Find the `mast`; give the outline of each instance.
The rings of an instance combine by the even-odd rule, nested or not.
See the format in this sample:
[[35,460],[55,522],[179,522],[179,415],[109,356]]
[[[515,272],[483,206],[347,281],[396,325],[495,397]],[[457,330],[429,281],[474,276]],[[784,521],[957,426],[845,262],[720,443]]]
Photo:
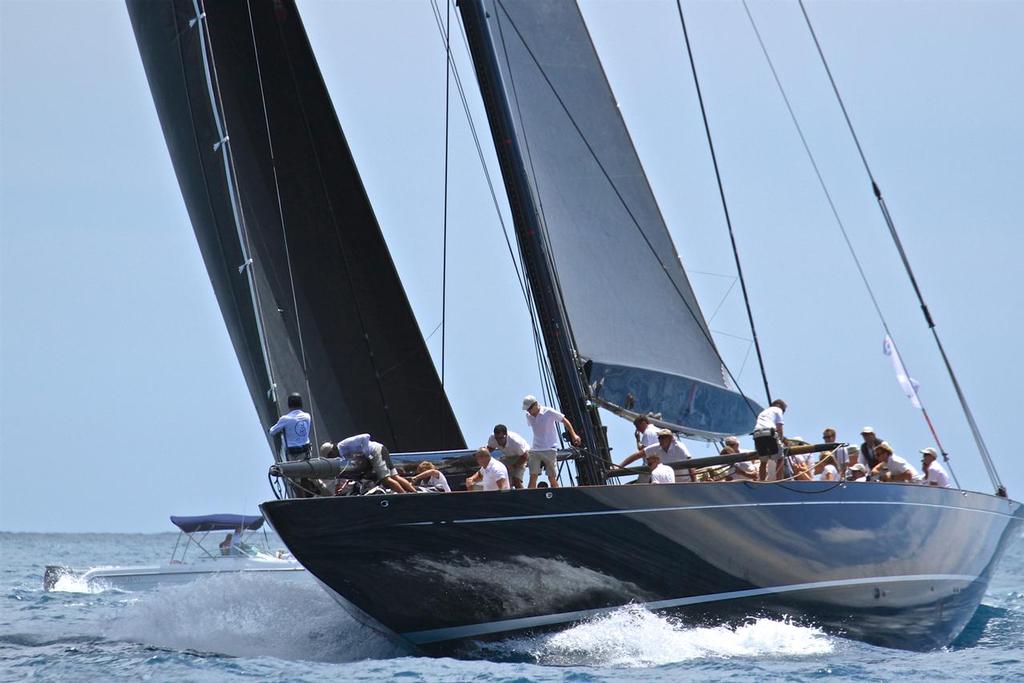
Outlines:
[[514,226],[526,275],[532,291],[561,409],[576,428],[586,450],[598,457],[576,461],[581,484],[605,484],[602,465],[610,462],[610,451],[597,408],[589,403],[587,386],[546,243],[538,204],[527,175],[525,156],[515,134],[511,104],[504,89],[495,85],[501,81],[501,71],[494,54],[486,45],[492,41],[488,15],[480,0],[464,0],[459,3],[472,56],[512,211]]

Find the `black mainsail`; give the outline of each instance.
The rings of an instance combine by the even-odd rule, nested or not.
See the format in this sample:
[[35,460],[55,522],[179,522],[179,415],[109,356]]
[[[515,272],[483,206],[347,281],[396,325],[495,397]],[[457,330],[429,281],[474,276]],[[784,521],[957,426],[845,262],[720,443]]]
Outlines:
[[[759,408],[740,394],[729,379],[660,212],[577,5],[573,2],[535,2],[528,0],[468,0],[460,3],[524,256],[553,365],[562,367],[565,378],[582,371],[587,399],[610,408],[660,414],[660,419],[692,435],[714,438],[748,431]],[[558,388],[563,407],[579,400],[571,382],[563,379]]]
[[260,419],[265,425],[274,422],[291,390],[307,393],[316,432],[321,439],[368,431],[393,450],[422,451],[464,448],[464,441],[392,261],[321,76],[297,10],[291,0],[251,3],[239,0],[204,3],[192,0],[128,1],[128,9],[171,157],[210,278]]

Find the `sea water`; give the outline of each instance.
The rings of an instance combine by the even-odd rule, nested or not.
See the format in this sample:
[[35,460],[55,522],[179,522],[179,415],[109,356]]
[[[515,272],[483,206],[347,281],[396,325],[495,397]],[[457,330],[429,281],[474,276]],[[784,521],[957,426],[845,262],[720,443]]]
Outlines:
[[66,579],[52,592],[42,591],[42,576],[47,563],[80,567],[153,563],[168,559],[175,534],[0,534],[0,680],[123,681],[229,681],[240,680],[307,681],[371,680],[436,681],[679,681],[783,679],[794,681],[827,679],[1024,681],[1024,542],[1017,541],[1004,558],[977,615],[954,646],[937,652],[913,653],[874,647],[783,620],[753,618],[738,627],[694,625],[631,606],[548,634],[472,644],[461,659],[422,657],[351,620],[306,574],[294,579],[264,576],[216,576],[185,585],[135,593],[90,588]]

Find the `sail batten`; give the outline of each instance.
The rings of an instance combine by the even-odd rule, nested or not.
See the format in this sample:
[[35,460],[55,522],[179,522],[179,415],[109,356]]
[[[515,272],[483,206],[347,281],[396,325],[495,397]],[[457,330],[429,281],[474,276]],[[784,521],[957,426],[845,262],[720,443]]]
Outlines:
[[[168,147],[203,257],[261,422],[272,425],[290,391],[304,393],[320,439],[335,439],[367,431],[392,450],[437,450],[465,448],[464,441],[374,215],[293,1],[196,3],[192,0],[128,1],[128,8]],[[209,50],[210,71],[216,87],[209,87],[203,75],[205,49]],[[217,164],[229,144],[231,168]],[[199,40],[198,29],[208,30],[208,41]],[[219,129],[214,114],[223,117],[223,133]],[[205,18],[195,22],[198,7]]]
[[[473,0],[476,13],[486,17],[485,47],[498,65],[499,78],[490,86],[502,88],[516,145],[523,150],[523,169],[536,210],[552,273],[551,283],[530,283],[535,287],[555,286],[567,320],[576,355],[586,369],[590,399],[644,413],[660,413],[669,422],[710,437],[748,431],[758,407],[740,395],[726,379],[720,357],[645,174],[577,5],[570,0],[543,3],[526,0]],[[499,150],[507,141],[495,139]]]

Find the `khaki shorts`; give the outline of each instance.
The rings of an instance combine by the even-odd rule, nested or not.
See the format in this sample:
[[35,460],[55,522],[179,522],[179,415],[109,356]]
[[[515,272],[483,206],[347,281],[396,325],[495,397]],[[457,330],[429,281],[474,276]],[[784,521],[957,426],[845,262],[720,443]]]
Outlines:
[[529,452],[529,471],[531,476],[537,476],[541,474],[542,470],[542,462],[544,467],[549,473],[557,471],[557,452],[553,450],[540,450]]
[[505,464],[511,480],[517,480],[522,483],[526,467],[526,463],[521,464],[517,464],[521,456],[507,456],[502,459],[503,464]]
[[389,452],[387,448],[382,446],[371,445],[371,451],[368,457],[371,465],[374,480],[379,482],[389,476],[393,476],[397,475],[397,470],[393,467]]

